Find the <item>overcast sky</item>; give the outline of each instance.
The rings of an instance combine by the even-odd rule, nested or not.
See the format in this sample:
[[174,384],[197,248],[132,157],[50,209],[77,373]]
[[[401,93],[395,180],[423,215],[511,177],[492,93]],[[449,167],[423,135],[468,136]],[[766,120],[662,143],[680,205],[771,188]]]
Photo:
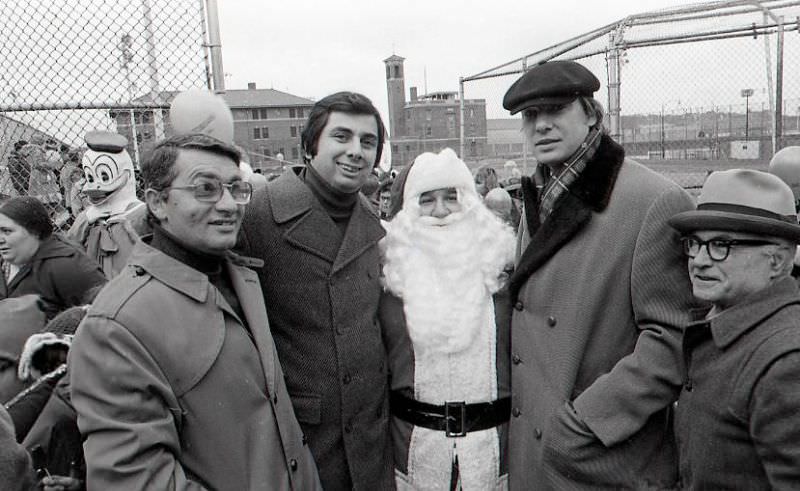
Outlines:
[[318,99],[338,90],[357,90],[371,98],[385,115],[387,104],[383,60],[394,53],[405,58],[406,97],[410,86],[417,86],[422,94],[427,81],[427,91],[458,90],[458,77],[471,75],[631,15],[691,3],[683,0],[614,0],[598,1],[576,0],[335,0],[219,0],[219,11],[226,89],[245,89],[248,82],[255,82],[259,88],[273,88],[301,96]]

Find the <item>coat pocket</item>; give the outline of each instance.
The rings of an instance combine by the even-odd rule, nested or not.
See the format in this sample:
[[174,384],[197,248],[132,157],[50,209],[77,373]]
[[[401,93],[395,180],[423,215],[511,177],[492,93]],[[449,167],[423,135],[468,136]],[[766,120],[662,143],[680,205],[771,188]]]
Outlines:
[[290,397],[297,420],[301,423],[315,425],[320,423],[321,419],[321,396],[317,394],[301,393],[294,394],[290,393]]

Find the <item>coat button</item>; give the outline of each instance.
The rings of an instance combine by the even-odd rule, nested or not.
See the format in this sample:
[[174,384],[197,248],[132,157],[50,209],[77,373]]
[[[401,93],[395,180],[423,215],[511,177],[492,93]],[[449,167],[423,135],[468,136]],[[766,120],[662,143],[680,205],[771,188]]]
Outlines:
[[512,360],[513,364],[517,365],[521,363],[522,362],[521,358],[517,355],[516,354],[512,356]]
[[518,311],[522,311],[524,307],[523,303],[521,301],[517,301],[514,305],[514,309]]
[[350,374],[345,374],[342,379],[344,384],[348,384],[351,382],[351,378]]
[[297,459],[291,459],[289,462],[290,469],[295,472],[298,468],[298,464],[296,460]]
[[541,439],[542,435],[542,433],[541,429],[537,428],[535,428],[534,433],[535,437],[537,440]]
[[145,271],[143,267],[139,266],[134,266],[134,275],[137,276],[143,276],[145,273]]
[[557,323],[557,319],[553,316],[549,316],[547,319],[547,325],[550,327],[554,327]]
[[349,423],[347,423],[344,428],[345,433],[349,433],[348,434],[352,432],[352,425]]
[[512,409],[512,414],[514,417],[518,417],[522,414],[521,413],[520,409],[515,407],[515,408]]
[[691,392],[693,389],[693,382],[691,379],[687,379],[687,380],[684,387],[686,391]]

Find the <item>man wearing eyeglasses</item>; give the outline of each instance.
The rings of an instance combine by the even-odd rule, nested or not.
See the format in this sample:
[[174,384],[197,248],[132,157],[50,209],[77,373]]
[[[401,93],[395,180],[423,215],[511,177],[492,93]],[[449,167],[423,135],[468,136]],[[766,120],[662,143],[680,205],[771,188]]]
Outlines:
[[796,420],[800,411],[800,298],[796,284],[790,275],[800,232],[791,189],[776,176],[757,171],[737,169],[710,174],[702,189],[696,210],[679,213],[669,221],[681,234],[694,296],[710,304],[686,330],[683,345],[686,374],[676,413],[676,434],[678,438],[682,487],[686,489],[795,489],[800,481],[800,426]]
[[509,434],[509,476],[511,489],[669,489],[677,483],[677,461],[671,427],[671,405],[681,390],[680,341],[692,301],[676,234],[666,222],[673,214],[693,208],[691,198],[674,183],[624,156],[626,152],[604,130],[602,105],[592,96],[601,83],[586,67],[571,61],[552,61],[533,67],[511,86],[503,99],[504,107],[513,113],[522,113],[522,131],[538,164],[534,175],[523,179],[524,216],[518,236],[520,257],[508,284],[514,307],[512,318],[512,415]]
[[142,164],[141,175],[146,189],[145,198],[154,233],[150,243],[137,243],[125,269],[99,293],[79,331],[70,354],[72,399],[84,439],[88,489],[319,489],[317,470],[294,415],[269,327],[257,274],[246,267],[252,263],[231,253],[252,191],[238,167],[240,154],[233,146],[206,135],[190,134],[162,140]]

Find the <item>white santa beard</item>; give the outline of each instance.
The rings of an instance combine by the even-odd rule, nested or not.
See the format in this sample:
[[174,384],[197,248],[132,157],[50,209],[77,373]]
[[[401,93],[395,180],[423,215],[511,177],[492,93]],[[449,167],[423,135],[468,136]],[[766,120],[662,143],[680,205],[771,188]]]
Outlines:
[[[447,401],[483,402],[497,399],[496,360],[496,331],[493,300],[485,282],[485,274],[479,266],[481,253],[475,245],[475,223],[468,212],[465,218],[441,227],[417,223],[410,233],[411,244],[402,267],[404,313],[414,352],[414,399],[434,404],[442,404]],[[410,484],[427,489],[449,489],[452,455],[458,454],[462,485],[465,490],[494,489],[497,485],[499,470],[499,438],[494,428],[470,433],[464,437],[456,439],[446,437],[445,433],[415,426],[409,445],[408,464]]]
[[474,231],[470,220],[463,219],[442,227],[416,224],[410,235],[412,246],[407,250],[408,255],[402,270],[404,281],[403,295],[404,307],[409,334],[416,350],[443,353],[455,353],[468,347],[477,330],[483,327],[487,305],[492,300],[484,282],[484,273],[477,267],[481,253],[473,246]]

